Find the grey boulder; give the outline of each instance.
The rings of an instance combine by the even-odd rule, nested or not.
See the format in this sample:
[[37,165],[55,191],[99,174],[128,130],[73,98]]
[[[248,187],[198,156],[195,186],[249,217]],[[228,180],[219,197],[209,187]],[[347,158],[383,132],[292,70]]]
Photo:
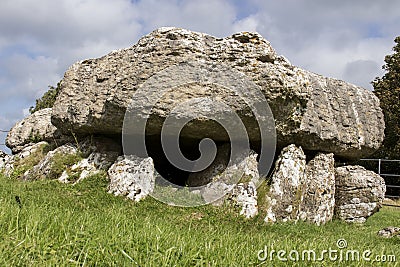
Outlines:
[[32,114],[31,114],[18,123],[11,129],[7,135],[6,140],[6,145],[11,149],[14,154],[20,152],[25,146],[42,141],[46,141],[49,143],[55,143],[59,145],[62,145],[63,140],[67,139],[67,137],[62,135],[60,131],[51,123],[52,108],[46,108],[45,109],[39,110]]
[[46,179],[48,178],[52,179],[56,179],[59,177],[54,177],[55,174],[53,168],[57,163],[57,159],[68,157],[69,154],[75,156],[80,151],[73,145],[69,144],[65,144],[47,153],[43,159],[36,165],[31,169],[26,171],[23,176],[23,179],[28,180]]
[[108,188],[109,192],[117,196],[121,195],[137,202],[143,199],[152,192],[154,189],[157,173],[154,167],[153,160],[151,157],[145,158],[141,158],[134,156],[120,156],[116,161],[108,170],[108,176],[110,180]]
[[28,159],[34,157],[38,154],[41,154],[44,148],[48,147],[49,145],[46,141],[42,141],[37,143],[26,145],[25,145],[19,153],[12,155],[8,155],[4,153],[3,152],[2,157],[0,163],[0,172],[7,176],[11,176],[14,172],[21,164],[24,165],[24,162]]
[[[137,105],[130,107],[135,113],[145,117],[149,115],[146,131],[148,135],[159,135],[164,120],[169,116],[179,118],[201,114],[223,117],[225,110],[204,110],[210,99],[223,101],[238,115],[246,127],[251,141],[256,144],[261,139],[257,126],[256,117],[241,96],[216,83],[212,83],[199,74],[203,72],[220,77],[219,84],[242,86],[245,80],[255,85],[250,90],[262,92],[273,112],[276,126],[278,146],[283,147],[293,143],[306,149],[333,153],[346,158],[359,158],[373,153],[383,141],[384,122],[378,99],[370,91],[345,82],[325,77],[303,70],[292,65],[282,56],[278,56],[267,40],[257,33],[242,32],[222,39],[208,35],[177,28],[160,28],[142,38],[132,47],[112,52],[100,58],[84,60],[71,66],[65,74],[60,93],[53,108],[52,117],[53,124],[66,134],[72,131],[78,134],[121,134],[125,114],[138,89],[149,83],[161,88],[176,80],[182,81],[180,85],[174,86],[155,104],[151,114],[147,113],[146,95],[136,100]],[[217,125],[214,120],[201,118],[193,119],[181,133],[182,137],[198,139],[208,137],[220,141],[228,141],[229,137]],[[173,108],[188,100],[193,100],[200,97],[208,98],[184,107],[177,113],[172,112]],[[157,75],[161,71],[169,70],[172,66],[182,68],[182,72],[169,75]],[[194,71],[184,66],[190,66],[192,61],[205,67]],[[256,97],[251,100],[253,104],[262,103],[263,99]]]
[[378,231],[377,235],[383,237],[387,238],[391,238],[396,236],[400,238],[400,227],[389,226],[389,227],[384,228]]
[[335,209],[335,216],[338,218],[347,222],[352,222],[361,223],[365,222],[367,218],[378,211],[382,205],[384,199],[386,188],[385,183],[382,177],[375,173],[367,170],[363,167],[359,166],[343,166],[335,169],[336,190],[335,199],[336,204]]
[[73,165],[67,170],[66,169],[58,179],[61,183],[71,183],[69,182],[78,183],[84,179],[88,177],[93,175],[98,174],[102,171],[107,171],[117,158],[119,153],[111,151],[101,153],[99,152],[93,152],[86,158],[81,159],[81,160]]

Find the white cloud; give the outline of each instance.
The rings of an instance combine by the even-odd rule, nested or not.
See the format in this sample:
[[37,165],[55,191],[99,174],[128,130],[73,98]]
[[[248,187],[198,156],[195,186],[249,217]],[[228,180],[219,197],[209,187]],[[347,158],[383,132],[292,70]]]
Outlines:
[[247,17],[242,19],[235,22],[233,26],[233,30],[234,32],[249,31],[253,31],[255,32],[259,26],[259,23],[256,16],[253,16],[251,15]]
[[350,62],[346,64],[343,76],[344,79],[352,83],[361,85],[362,86],[366,88],[367,88],[371,87],[369,83],[376,77],[367,77],[370,79],[366,79],[366,75],[373,73],[376,73],[380,71],[380,67],[377,63],[377,62],[370,60],[355,60],[357,61]]
[[29,115],[30,113],[29,108],[26,108],[22,110],[23,116],[25,117]]
[[55,85],[61,78],[67,67],[76,61],[90,57],[98,57],[118,48],[129,46],[135,42],[141,33],[141,26],[138,20],[138,11],[129,0],[62,0],[58,1],[46,0],[33,1],[27,0],[1,0],[0,5],[0,91],[2,95],[0,102],[2,120],[0,120],[0,128],[9,129],[14,123],[25,115],[22,111],[27,109],[34,104],[34,100],[42,95],[49,85]]
[[57,59],[42,56],[38,56],[34,58],[31,58],[23,54],[15,54],[5,58],[0,64],[3,74],[1,75],[3,80],[6,79],[10,79],[14,82],[7,87],[5,92],[2,92],[3,98],[19,95],[23,98],[30,98],[34,97],[36,98],[40,96],[47,90],[47,86],[56,83],[60,78],[59,74],[56,72],[58,63]]
[[205,32],[220,37],[224,37],[230,34],[236,17],[236,12],[233,4],[223,0],[199,0],[173,1],[149,0],[147,1],[141,1],[137,4],[137,8],[141,10],[140,14],[140,18],[143,22],[145,31],[149,32],[159,27],[166,26],[172,26],[186,28],[196,31]]
[[299,66],[321,74],[345,80],[350,78],[347,67],[350,63],[361,60],[374,62],[379,68],[368,67],[361,69],[357,79],[351,79],[350,81],[362,86],[370,88],[369,82],[375,77],[382,74],[380,67],[383,63],[384,56],[390,52],[395,37],[398,33],[400,2],[396,1],[369,1],[368,4],[364,1],[357,0],[353,1],[321,1],[299,0],[269,1],[252,0],[253,4],[258,6],[257,14],[252,14],[249,18],[256,20],[257,30],[270,41],[278,53],[285,55],[292,63]]

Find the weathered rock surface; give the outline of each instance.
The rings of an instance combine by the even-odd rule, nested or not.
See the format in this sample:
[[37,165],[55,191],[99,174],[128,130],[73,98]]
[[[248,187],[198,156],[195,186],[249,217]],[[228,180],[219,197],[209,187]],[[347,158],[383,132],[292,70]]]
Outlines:
[[306,157],[301,147],[297,147],[293,144],[283,149],[275,164],[275,170],[273,174],[270,189],[266,197],[268,205],[267,214],[265,220],[267,222],[304,220],[318,225],[323,224],[332,219],[334,213],[335,197],[335,182],[334,161],[333,154],[319,153],[306,164]]
[[257,193],[257,188],[253,181],[245,183],[240,183],[234,186],[231,192],[228,194],[227,201],[232,203],[232,204],[240,209],[239,214],[244,216],[247,218],[252,218],[258,214]]
[[30,146],[25,146],[18,154],[14,155],[14,158],[18,158],[23,159],[28,157],[37,152],[41,149],[46,146],[49,146],[49,143],[45,141],[43,141],[33,144],[28,145]]
[[231,159],[231,164],[229,164],[230,149],[230,145],[223,145],[218,148],[218,152],[216,158],[210,166],[201,172],[190,174],[189,179],[189,185],[196,186],[203,186],[200,190],[202,197],[206,203],[212,203],[215,205],[222,205],[224,202],[239,209],[239,213],[247,218],[253,217],[258,214],[257,195],[257,186],[260,179],[258,170],[257,155],[254,151],[250,151],[247,155],[240,155]]
[[275,170],[272,176],[272,181],[270,189],[267,196],[267,201],[269,205],[266,216],[264,220],[272,223],[278,221],[297,221],[299,217],[299,212],[300,206],[303,200],[305,188],[305,183],[306,157],[301,147],[297,147],[294,145],[290,145],[282,150],[280,155],[275,163]]
[[0,151],[0,170],[4,170],[3,169],[8,162],[10,157],[12,156],[10,155],[9,155],[2,151]]
[[400,238],[400,227],[399,227],[390,226],[378,231],[377,235],[380,236],[387,238],[391,238],[396,236]]
[[110,168],[108,171],[108,175],[110,180],[109,189],[109,193],[112,193],[117,196],[120,195],[125,196],[130,199],[135,201],[139,201],[147,196],[154,190],[155,182],[155,178],[157,174],[151,157],[145,158],[141,158],[134,156],[120,156],[117,160]]
[[12,155],[3,154],[0,161],[0,172],[7,176],[11,176],[16,168],[18,168],[24,161],[26,159],[32,155],[32,156],[40,150],[44,147],[49,145],[47,142],[43,141],[37,143],[24,146],[24,148],[18,154]]
[[363,167],[359,166],[345,166],[343,167],[339,167],[335,169],[336,190],[335,197],[335,216],[338,218],[348,222],[354,222],[361,223],[365,222],[367,218],[379,210],[383,202],[386,189],[385,183],[382,177],[375,173],[367,170]]
[[89,176],[94,175],[102,171],[107,171],[110,167],[115,161],[122,153],[122,149],[120,144],[116,141],[110,138],[98,136],[91,136],[85,138],[78,143],[78,147],[81,154],[83,158],[78,162],[73,165],[62,173],[62,175],[57,179],[61,182],[66,183],[72,182],[77,183]]
[[57,141],[59,145],[68,138],[62,135],[57,129],[51,122],[51,118],[52,108],[47,108],[38,111],[28,116],[18,123],[11,129],[7,135],[6,140],[6,145],[11,149],[14,154],[20,152],[25,146],[42,141],[46,141],[49,143],[57,143]]
[[45,157],[36,165],[31,169],[25,172],[23,179],[28,180],[44,179],[47,178],[57,179],[59,177],[52,177],[53,173],[52,172],[52,168],[55,163],[55,157],[65,157],[68,155],[76,155],[79,151],[74,145],[66,144],[55,149],[47,153]]
[[303,200],[300,206],[299,218],[302,220],[308,221],[318,225],[323,224],[331,220],[334,214],[335,196],[335,182],[334,159],[333,154],[318,153],[311,161],[307,163],[305,172],[306,178],[304,195]]
[[77,163],[73,165],[67,170],[66,169],[58,179],[60,182],[67,183],[72,182],[77,183],[81,181],[87,177],[97,174],[101,171],[107,171],[110,167],[115,161],[119,155],[117,152],[112,152],[103,153],[95,152],[91,153],[88,157],[81,160]]
[[[345,82],[321,76],[292,66],[284,57],[277,55],[271,45],[257,33],[243,32],[221,39],[209,35],[176,28],[161,28],[145,36],[133,47],[113,52],[101,58],[85,60],[75,64],[65,73],[60,94],[53,109],[52,123],[65,133],[69,133],[70,129],[77,134],[97,133],[102,134],[120,134],[125,112],[135,92],[152,76],[162,70],[182,62],[201,62],[225,74],[228,68],[242,73],[256,84],[266,98],[275,116],[278,141],[280,148],[293,143],[309,150],[332,152],[339,156],[351,158],[358,158],[374,152],[380,145],[383,139],[384,124],[379,102],[372,92]],[[162,123],[176,105],[193,98],[203,96],[224,100],[241,118],[246,126],[251,140],[257,142],[260,138],[254,118],[243,100],[234,93],[216,85],[204,85],[198,80],[193,83],[178,86],[166,94],[155,106],[147,126],[148,134],[159,134]],[[221,141],[227,141],[228,137],[216,125],[212,120],[193,120],[182,133],[183,137],[200,138],[206,136]],[[241,77],[233,78],[228,75],[221,80],[234,84],[241,84]],[[185,82],[189,74],[184,73],[178,78]],[[137,111],[143,110],[143,106],[137,105]],[[187,110],[189,115],[197,112],[192,110]],[[256,102],[261,99],[252,99]]]

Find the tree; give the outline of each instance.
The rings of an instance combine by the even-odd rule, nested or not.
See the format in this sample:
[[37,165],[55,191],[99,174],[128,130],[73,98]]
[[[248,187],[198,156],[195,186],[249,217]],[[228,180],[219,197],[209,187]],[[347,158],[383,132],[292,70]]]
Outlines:
[[30,111],[31,114],[39,110],[46,108],[52,108],[57,97],[60,91],[61,86],[61,82],[62,81],[58,82],[56,87],[52,86],[49,86],[49,90],[46,92],[44,94],[41,98],[37,99],[36,98],[36,103],[35,107],[30,107],[29,111]]
[[385,59],[385,63],[382,67],[386,72],[382,78],[377,77],[372,83],[376,95],[380,100],[380,104],[384,114],[385,120],[385,138],[382,146],[378,153],[380,157],[386,157],[394,159],[400,159],[400,35],[394,39],[396,44],[393,48],[394,53],[386,56]]

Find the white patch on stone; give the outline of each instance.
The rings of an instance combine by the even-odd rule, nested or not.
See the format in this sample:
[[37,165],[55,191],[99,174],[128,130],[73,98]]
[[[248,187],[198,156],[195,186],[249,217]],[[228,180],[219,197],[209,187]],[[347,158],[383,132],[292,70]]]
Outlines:
[[120,195],[128,197],[128,198],[137,202],[141,200],[151,193],[154,189],[155,183],[156,170],[155,170],[152,158],[149,157],[145,158],[140,158],[136,156],[127,156],[123,157],[119,157],[116,162],[112,165],[108,171],[109,179],[110,177],[109,192],[117,196]]

